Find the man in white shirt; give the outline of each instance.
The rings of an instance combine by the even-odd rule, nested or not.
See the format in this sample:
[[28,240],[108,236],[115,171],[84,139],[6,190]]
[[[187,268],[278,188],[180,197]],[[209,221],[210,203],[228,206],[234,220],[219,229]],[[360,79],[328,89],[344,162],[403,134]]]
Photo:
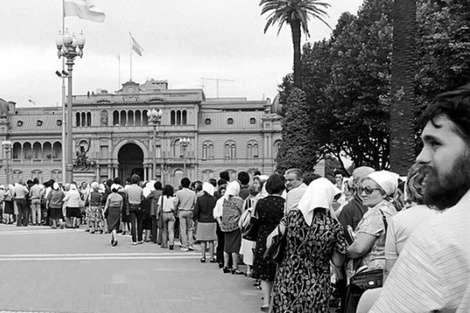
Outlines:
[[302,197],[307,189],[307,185],[303,181],[302,171],[300,169],[292,168],[285,171],[285,184],[287,192],[286,199],[286,212],[291,210],[297,208],[299,202]]
[[416,161],[429,167],[430,173],[425,182],[424,200],[426,205],[433,205],[444,212],[430,219],[416,230],[410,237],[384,285],[382,294],[370,311],[374,313],[381,312],[470,312],[470,161],[470,84],[460,89],[439,95],[426,109],[421,119],[425,126],[421,135],[423,148]]

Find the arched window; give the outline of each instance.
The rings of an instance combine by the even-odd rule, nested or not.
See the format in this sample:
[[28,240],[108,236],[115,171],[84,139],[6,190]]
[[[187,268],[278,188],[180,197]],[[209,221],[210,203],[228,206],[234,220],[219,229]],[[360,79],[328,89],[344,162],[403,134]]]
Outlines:
[[236,146],[235,142],[231,141],[229,141],[225,143],[224,151],[225,157],[225,159],[235,159],[236,157]]
[[23,157],[24,155],[23,159],[31,159],[32,157],[32,151],[31,144],[29,143],[25,143],[23,147]]
[[176,115],[177,115],[176,119],[177,119],[176,123],[177,125],[181,125],[181,112],[182,111],[178,110]]
[[43,158],[41,144],[39,142],[35,142],[33,145],[33,159],[41,159]]
[[183,156],[183,149],[180,143],[180,139],[176,139],[173,144],[173,157],[176,158],[182,158]]
[[135,113],[135,125],[140,126],[142,126],[141,113],[140,109],[139,111],[138,109]]
[[91,114],[89,111],[87,114],[87,126],[91,126]]
[[259,153],[258,144],[256,141],[249,141],[247,147],[247,155],[248,159],[257,158],[259,157]]
[[81,115],[81,125],[83,128],[86,124],[86,116],[85,112],[82,112]]
[[76,125],[78,128],[81,124],[80,119],[81,121],[81,117],[80,113],[77,112],[76,115]]
[[205,160],[210,159],[214,159],[214,146],[212,142],[208,141],[207,141],[203,143],[203,148],[202,159]]
[[21,152],[22,148],[20,143],[17,142],[13,144],[12,157],[14,159],[20,159],[21,157]]
[[134,113],[131,109],[128,113],[128,122],[129,126],[135,126],[134,115]]
[[43,156],[48,160],[52,159],[52,146],[50,142],[45,142],[43,145]]
[[59,142],[55,142],[53,145],[53,150],[52,155],[53,159],[61,159],[62,157],[62,144]]
[[182,123],[183,125],[187,125],[187,111],[185,110],[183,110],[182,115]]
[[147,110],[143,110],[142,115],[142,126],[147,126],[148,124],[148,114],[147,116],[148,111]]
[[120,125],[123,126],[127,126],[127,114],[125,110],[122,110],[120,113]]
[[271,157],[276,158],[279,152],[280,146],[282,142],[282,140],[277,140],[274,142],[273,149],[274,147],[273,156]]
[[171,125],[175,125],[176,123],[176,117],[175,110],[172,110],[171,113]]
[[113,111],[113,126],[118,126],[120,125],[119,118],[119,112],[117,111]]

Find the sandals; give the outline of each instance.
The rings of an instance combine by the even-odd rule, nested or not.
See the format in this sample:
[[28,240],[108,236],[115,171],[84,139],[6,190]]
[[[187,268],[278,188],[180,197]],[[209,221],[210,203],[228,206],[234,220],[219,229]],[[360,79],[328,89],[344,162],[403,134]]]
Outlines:
[[216,263],[217,261],[215,260],[217,259],[213,257],[209,259],[209,262],[212,263]]
[[241,275],[245,274],[245,273],[241,271],[237,268],[235,268],[231,270],[231,274],[234,275]]

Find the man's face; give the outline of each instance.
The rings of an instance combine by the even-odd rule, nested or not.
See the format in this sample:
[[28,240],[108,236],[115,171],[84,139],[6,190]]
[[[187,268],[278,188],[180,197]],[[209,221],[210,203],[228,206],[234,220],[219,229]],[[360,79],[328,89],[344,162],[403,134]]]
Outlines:
[[342,184],[343,176],[340,174],[336,174],[335,177],[336,183],[337,185],[341,185]]
[[296,174],[292,173],[290,173],[285,176],[285,184],[287,191],[291,190],[298,187],[302,184],[302,180],[298,178]]
[[445,116],[439,116],[434,119],[434,125],[431,121],[426,124],[421,136],[423,144],[422,150],[416,161],[429,167],[430,172],[425,181],[424,200],[426,204],[436,206],[442,210],[450,207],[456,204],[460,199],[470,188],[470,147],[460,135],[455,131],[456,125]]

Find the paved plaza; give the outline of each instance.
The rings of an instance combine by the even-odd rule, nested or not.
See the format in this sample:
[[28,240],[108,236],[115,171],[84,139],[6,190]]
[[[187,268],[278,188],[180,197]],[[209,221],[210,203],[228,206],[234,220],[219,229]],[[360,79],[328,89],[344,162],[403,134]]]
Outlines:
[[199,251],[189,252],[181,252],[178,246],[172,252],[152,243],[132,246],[130,236],[118,235],[119,243],[115,248],[110,245],[110,235],[86,233],[83,228],[71,230],[56,230],[40,226],[18,227],[11,225],[0,224],[0,312],[111,312],[115,313],[162,312],[227,312],[258,312],[261,304],[261,291],[252,286],[253,280],[240,275],[223,274],[215,263],[201,263]]

